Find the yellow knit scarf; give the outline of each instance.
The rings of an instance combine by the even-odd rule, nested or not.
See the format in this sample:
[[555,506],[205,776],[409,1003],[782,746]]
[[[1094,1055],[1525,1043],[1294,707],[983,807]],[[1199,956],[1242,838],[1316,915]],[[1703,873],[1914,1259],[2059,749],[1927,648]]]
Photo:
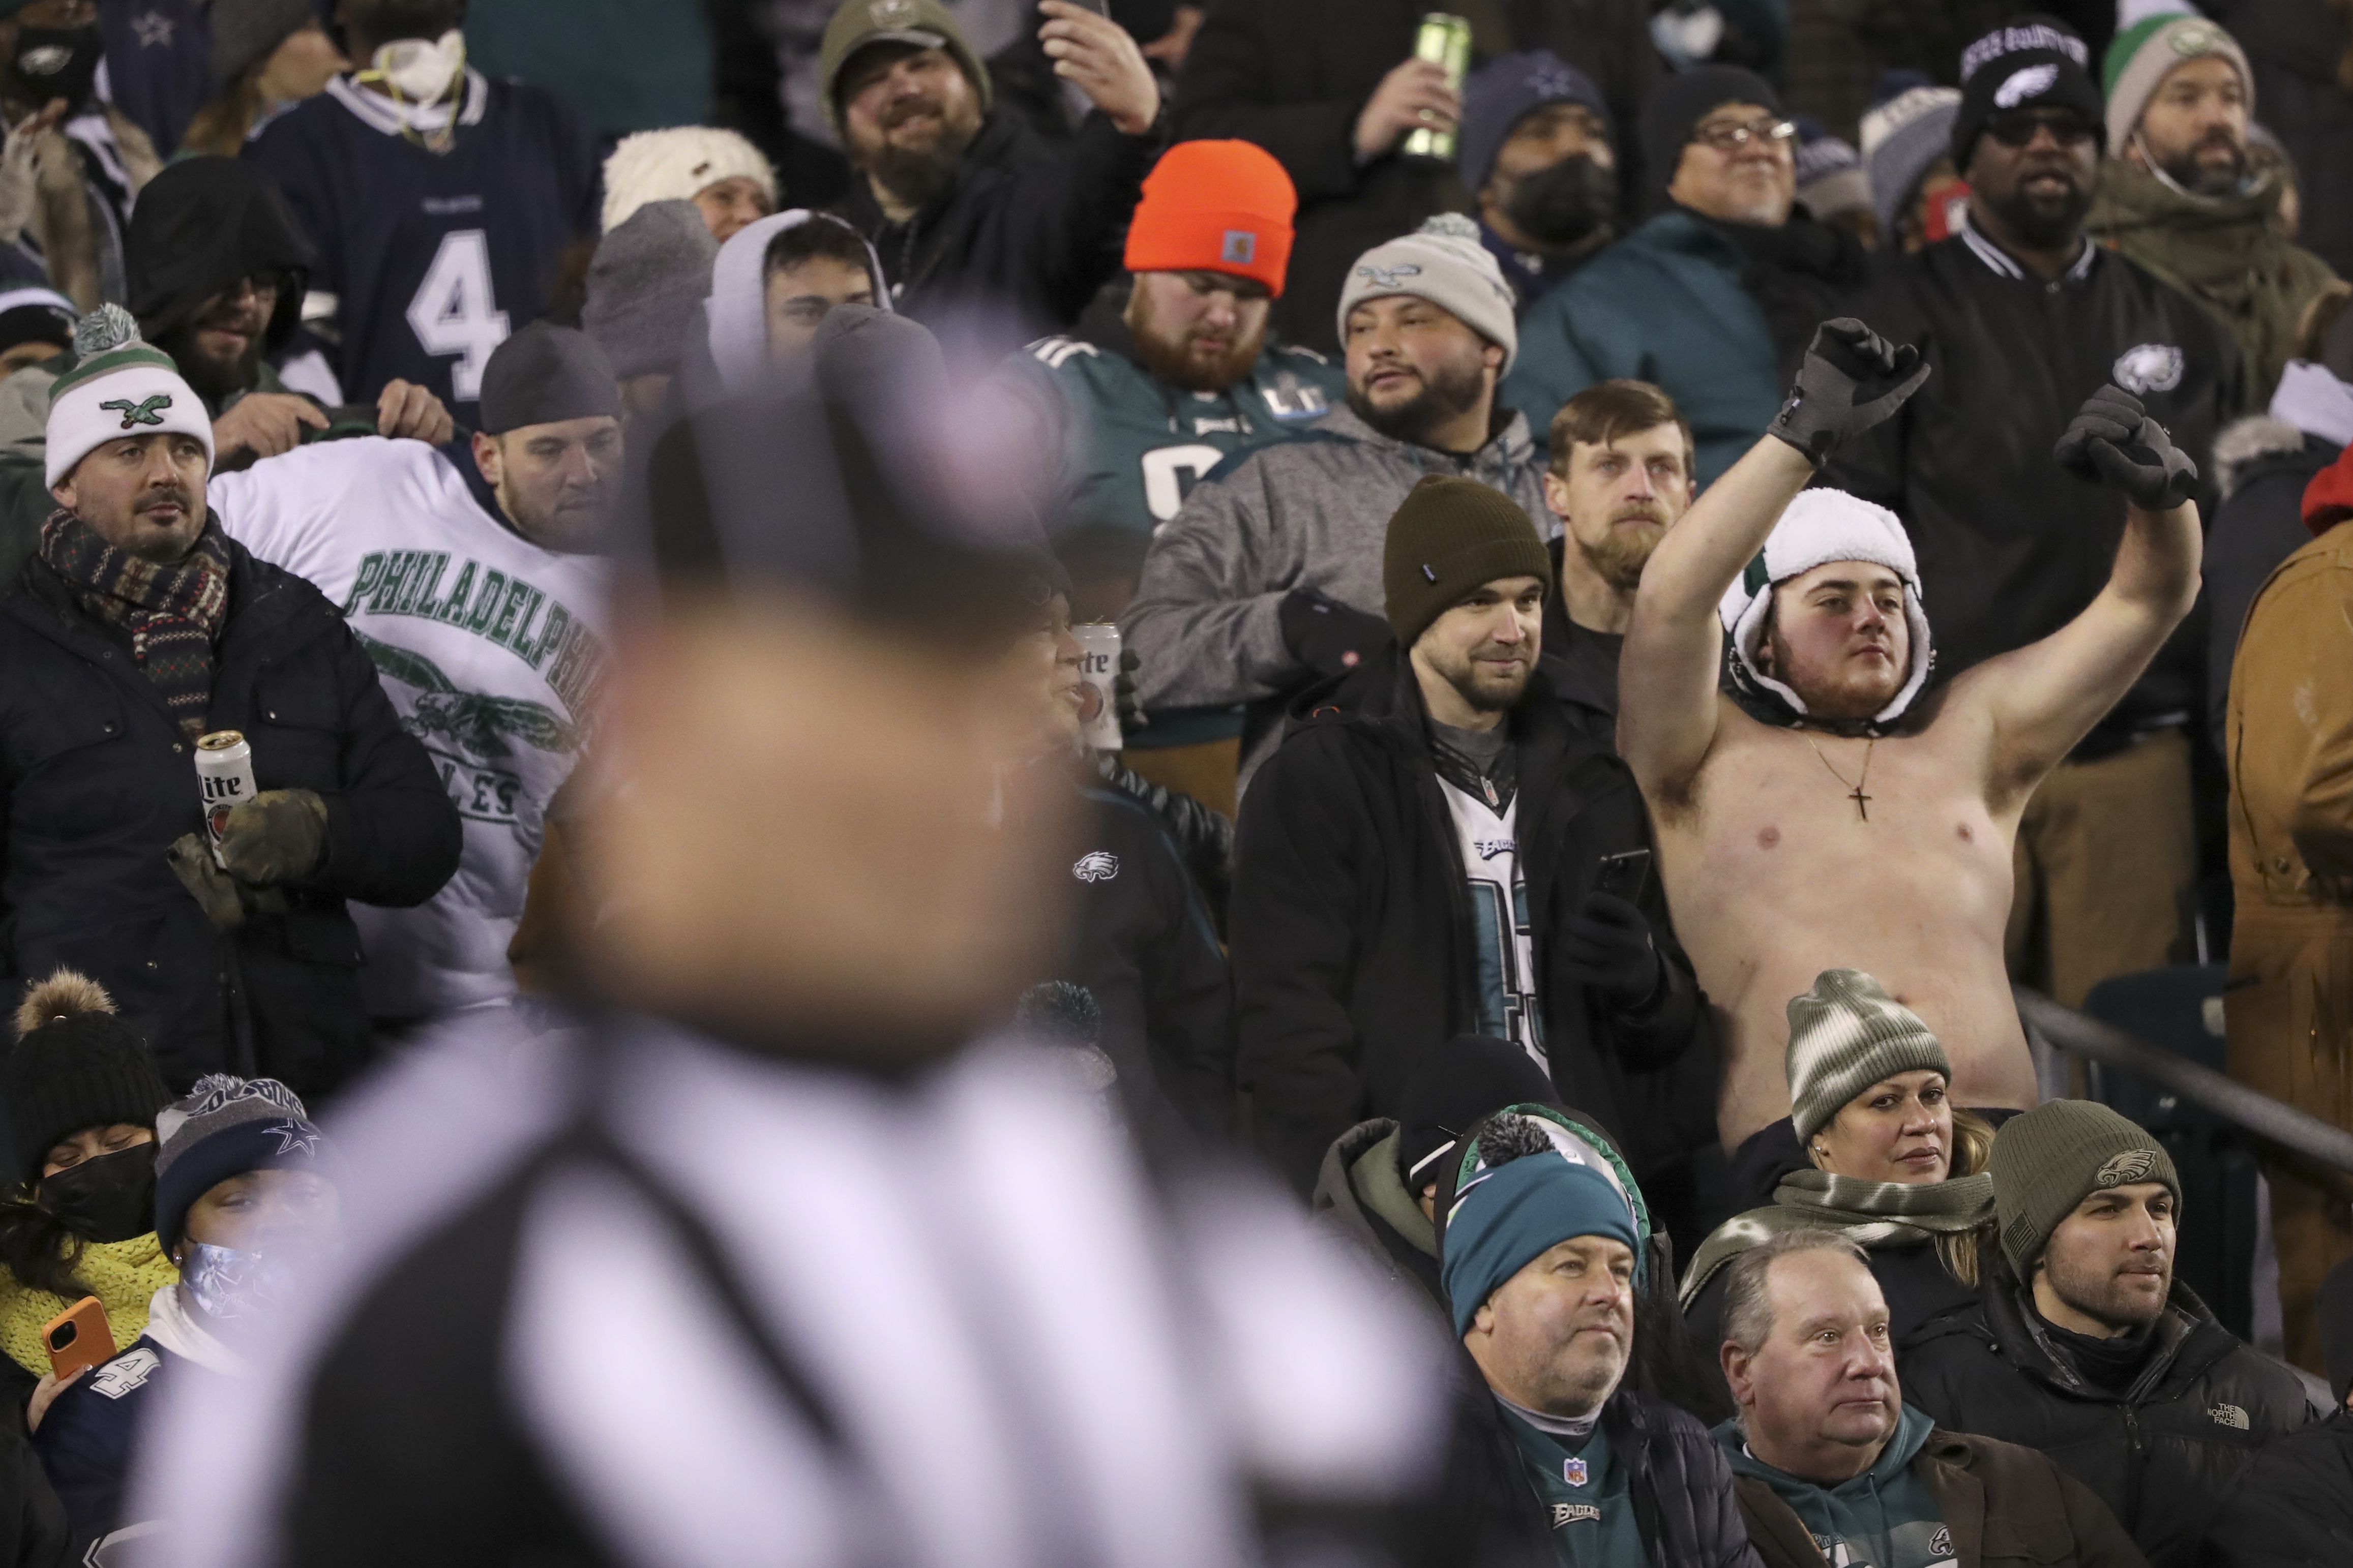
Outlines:
[[[152,1232],[120,1243],[86,1243],[74,1273],[103,1304],[117,1351],[127,1349],[147,1328],[151,1300],[158,1289],[179,1281],[179,1271],[162,1250],[157,1236]],[[39,1333],[41,1327],[73,1305],[73,1300],[27,1287],[0,1269],[0,1349],[37,1376],[49,1372],[47,1354]]]

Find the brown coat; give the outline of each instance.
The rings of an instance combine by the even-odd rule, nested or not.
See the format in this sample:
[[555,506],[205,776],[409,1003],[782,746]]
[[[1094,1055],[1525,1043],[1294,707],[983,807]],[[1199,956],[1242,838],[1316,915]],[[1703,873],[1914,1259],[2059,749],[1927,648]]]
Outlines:
[[[2032,1449],[1981,1436],[1935,1429],[1911,1467],[1936,1499],[1950,1535],[1957,1568],[2147,1568],[2146,1559],[2108,1510],[2091,1491]],[[1734,1482],[1746,1532],[1766,1568],[1824,1568],[1823,1557],[1797,1515],[1761,1479],[1738,1476]]]

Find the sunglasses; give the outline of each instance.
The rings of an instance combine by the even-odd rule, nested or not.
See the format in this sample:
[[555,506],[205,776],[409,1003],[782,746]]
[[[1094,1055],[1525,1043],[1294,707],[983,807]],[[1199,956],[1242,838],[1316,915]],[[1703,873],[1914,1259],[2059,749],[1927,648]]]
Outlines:
[[2074,114],[2039,115],[2030,114],[1998,116],[1987,124],[1987,133],[2005,148],[2021,149],[2030,145],[2039,131],[2048,129],[2061,146],[2079,146],[2097,139],[2099,130]]
[[1760,119],[1749,121],[1721,121],[1701,126],[1693,132],[1692,140],[1725,153],[1736,152],[1755,141],[1776,146],[1788,143],[1796,137],[1797,127],[1786,120]]

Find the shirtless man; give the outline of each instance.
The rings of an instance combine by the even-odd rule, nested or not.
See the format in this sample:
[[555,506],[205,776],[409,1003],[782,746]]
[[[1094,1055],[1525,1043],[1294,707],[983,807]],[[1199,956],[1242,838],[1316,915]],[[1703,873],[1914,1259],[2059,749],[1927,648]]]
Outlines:
[[[2037,1085],[2002,963],[2014,831],[2034,786],[2126,689],[2192,605],[2200,559],[2192,465],[2130,396],[2110,386],[2093,395],[2061,439],[2057,458],[2070,471],[2116,486],[2130,498],[2126,531],[2107,586],[2077,618],[2046,639],[1982,664],[1923,696],[1931,653],[1912,552],[1894,514],[1835,490],[1801,491],[1835,445],[1891,416],[1928,374],[1913,347],[1891,347],[1857,321],[1824,324],[1771,431],[1705,492],[1656,548],[1640,585],[1622,661],[1620,744],[1654,815],[1662,876],[1679,932],[1715,1008],[1725,1062],[1717,1125],[1728,1151],[1788,1116],[1785,1004],[1830,967],[1865,971],[1926,1021],[1951,1055],[1955,1103],[1991,1109],[2032,1106]],[[1718,691],[1726,630],[1735,630],[1736,697]],[[1766,1142],[1735,1165],[1746,1175]]]

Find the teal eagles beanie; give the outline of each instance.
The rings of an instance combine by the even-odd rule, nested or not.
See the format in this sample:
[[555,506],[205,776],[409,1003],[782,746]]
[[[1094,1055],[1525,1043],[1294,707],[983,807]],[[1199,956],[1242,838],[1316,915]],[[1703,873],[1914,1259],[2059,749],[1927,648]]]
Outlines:
[[1441,1242],[1441,1279],[1458,1337],[1467,1332],[1479,1307],[1520,1269],[1557,1243],[1583,1235],[1613,1237],[1638,1253],[1641,1246],[1627,1201],[1602,1173],[1549,1149],[1493,1167],[1474,1177],[1457,1196],[1445,1222]]

